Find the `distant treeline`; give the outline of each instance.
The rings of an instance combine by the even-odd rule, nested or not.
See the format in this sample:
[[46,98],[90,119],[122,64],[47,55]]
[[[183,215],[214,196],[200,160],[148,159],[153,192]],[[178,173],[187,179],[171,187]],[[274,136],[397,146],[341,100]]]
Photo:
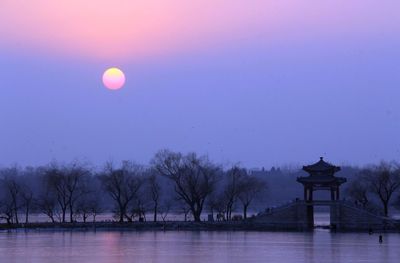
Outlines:
[[[302,188],[296,181],[296,176],[304,176],[301,170],[276,169],[251,171],[237,164],[225,169],[205,157],[192,153],[185,154],[165,150],[158,152],[146,167],[126,160],[120,164],[107,163],[99,170],[80,162],[65,164],[52,163],[46,166],[20,168],[16,166],[0,169],[0,219],[8,224],[19,223],[28,223],[32,214],[45,214],[51,222],[60,222],[95,221],[98,215],[104,213],[112,213],[114,220],[121,222],[166,220],[167,216],[173,214],[180,214],[185,221],[189,217],[195,221],[200,221],[202,214],[207,213],[219,220],[247,219],[249,210],[265,209],[267,205],[292,199],[302,196]],[[361,168],[344,167],[342,176],[347,177],[349,182],[345,191],[346,197],[361,207],[388,215],[390,205],[399,206],[400,198],[396,193],[400,187],[400,166],[396,163],[382,163],[378,165]],[[235,215],[239,212],[241,216]]]

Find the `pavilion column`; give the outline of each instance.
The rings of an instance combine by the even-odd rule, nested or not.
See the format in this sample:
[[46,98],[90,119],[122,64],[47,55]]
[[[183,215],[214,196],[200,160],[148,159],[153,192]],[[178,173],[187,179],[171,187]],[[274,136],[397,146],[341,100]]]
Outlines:
[[331,190],[331,201],[334,201],[335,199],[335,190],[332,186],[330,190]]
[[340,198],[339,191],[339,187],[337,187],[336,190],[336,200],[339,200]]
[[312,201],[313,199],[313,188],[311,188],[313,187],[309,188],[309,201]]
[[304,187],[304,200],[307,201],[307,187]]

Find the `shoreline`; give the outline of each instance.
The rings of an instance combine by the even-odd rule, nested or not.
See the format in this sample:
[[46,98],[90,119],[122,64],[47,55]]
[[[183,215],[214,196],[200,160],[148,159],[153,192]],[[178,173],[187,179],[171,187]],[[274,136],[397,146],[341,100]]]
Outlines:
[[[230,231],[273,232],[312,232],[316,229],[324,229],[334,233],[368,233],[368,230],[364,229],[348,229],[337,231],[334,230],[328,226],[317,226],[312,229],[299,229],[293,228],[279,224],[271,224],[255,223],[250,221],[214,222],[200,222],[168,221],[164,222],[126,222],[122,223],[118,222],[89,222],[85,223],[81,222],[73,223],[47,223],[9,224],[0,224],[0,232],[27,231],[106,231],[185,231]],[[400,229],[396,227],[397,228],[390,228],[372,229],[373,232],[392,233],[399,233]]]

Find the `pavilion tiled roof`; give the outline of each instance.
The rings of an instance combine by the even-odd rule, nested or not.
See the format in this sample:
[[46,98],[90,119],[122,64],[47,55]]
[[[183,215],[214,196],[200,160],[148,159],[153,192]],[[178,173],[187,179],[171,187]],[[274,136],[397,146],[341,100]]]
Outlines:
[[321,173],[331,173],[332,175],[336,172],[340,171],[340,167],[336,166],[324,161],[322,156],[321,158],[320,156],[320,160],[317,162],[311,165],[305,166],[303,166],[303,170],[311,174],[312,175],[316,173],[318,174]]
[[319,161],[311,165],[303,166],[303,170],[310,174],[309,176],[303,177],[297,177],[297,181],[304,184],[323,184],[321,185],[337,184],[339,185],[346,182],[346,178],[333,176],[336,172],[340,171],[341,168],[324,161],[322,156]]

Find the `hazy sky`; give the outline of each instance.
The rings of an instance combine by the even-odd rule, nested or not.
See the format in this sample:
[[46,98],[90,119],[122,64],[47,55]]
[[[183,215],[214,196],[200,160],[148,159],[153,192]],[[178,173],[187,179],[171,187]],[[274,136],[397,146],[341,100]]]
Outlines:
[[[24,165],[44,164],[54,159],[65,161],[80,158],[99,164],[107,160],[133,159],[139,162],[147,162],[158,149],[165,148],[185,152],[194,150],[222,163],[239,162],[249,167],[278,165],[290,163],[301,164],[313,162],[322,156],[335,163],[363,164],[382,160],[400,160],[400,1],[338,0],[279,0],[274,1],[260,0],[159,0],[86,0],[0,0],[0,166],[17,162]],[[122,90],[111,91],[104,88],[101,81],[102,71],[111,66],[121,67],[128,81]]]

